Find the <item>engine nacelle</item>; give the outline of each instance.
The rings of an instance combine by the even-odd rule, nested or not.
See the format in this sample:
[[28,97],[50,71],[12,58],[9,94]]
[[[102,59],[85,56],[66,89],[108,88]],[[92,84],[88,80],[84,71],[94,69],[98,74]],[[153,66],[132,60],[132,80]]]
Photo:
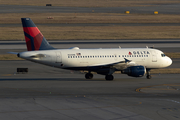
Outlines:
[[127,74],[128,76],[137,77],[141,77],[145,75],[146,73],[146,68],[143,66],[131,66],[121,71],[122,74]]

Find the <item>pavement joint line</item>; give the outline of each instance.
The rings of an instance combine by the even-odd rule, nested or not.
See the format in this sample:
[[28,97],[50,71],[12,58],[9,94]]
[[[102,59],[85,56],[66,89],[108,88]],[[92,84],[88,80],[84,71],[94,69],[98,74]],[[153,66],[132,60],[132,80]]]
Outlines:
[[41,111],[45,111],[58,110],[79,110],[83,109],[81,110],[86,109],[96,109],[109,108],[117,107],[117,108],[122,106],[120,105],[110,105],[108,106],[104,106],[90,107],[86,107],[74,108],[70,108],[56,109],[46,109],[42,110],[44,109],[34,110],[27,110],[13,111],[1,111],[0,113],[12,113],[25,112],[30,112]]
[[143,89],[148,89],[161,90],[177,90],[173,88],[174,89],[170,89],[158,88],[160,89],[156,88],[151,88],[151,87],[164,86],[180,86],[180,83],[177,83],[173,84],[167,84],[155,85],[143,87],[138,88],[134,91],[141,93],[146,93],[141,91]]

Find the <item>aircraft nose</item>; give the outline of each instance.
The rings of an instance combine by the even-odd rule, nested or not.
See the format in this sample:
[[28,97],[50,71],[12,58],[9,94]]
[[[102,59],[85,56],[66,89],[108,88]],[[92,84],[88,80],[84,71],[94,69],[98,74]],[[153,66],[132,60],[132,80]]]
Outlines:
[[167,62],[169,67],[172,63],[172,62],[171,58],[168,57]]

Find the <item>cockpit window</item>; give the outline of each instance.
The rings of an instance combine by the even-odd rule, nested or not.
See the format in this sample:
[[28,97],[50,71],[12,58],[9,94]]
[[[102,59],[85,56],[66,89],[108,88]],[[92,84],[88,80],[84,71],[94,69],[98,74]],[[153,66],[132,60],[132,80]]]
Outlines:
[[163,53],[160,55],[163,57],[167,56]]

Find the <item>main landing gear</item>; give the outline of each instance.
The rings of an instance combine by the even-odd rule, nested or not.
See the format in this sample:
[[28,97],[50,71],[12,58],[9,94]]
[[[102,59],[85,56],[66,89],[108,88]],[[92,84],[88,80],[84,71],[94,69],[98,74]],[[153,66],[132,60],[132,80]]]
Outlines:
[[106,75],[105,78],[107,81],[112,81],[114,79],[113,75]]
[[93,74],[91,73],[86,73],[85,76],[86,79],[92,79],[93,78]]
[[[113,75],[106,75],[105,78],[107,81],[112,81],[114,79]],[[86,73],[85,76],[86,79],[92,79],[93,78],[93,74],[91,73]]]
[[145,70],[147,71],[147,76],[146,77],[147,79],[151,79],[152,78],[150,74],[150,69]]

